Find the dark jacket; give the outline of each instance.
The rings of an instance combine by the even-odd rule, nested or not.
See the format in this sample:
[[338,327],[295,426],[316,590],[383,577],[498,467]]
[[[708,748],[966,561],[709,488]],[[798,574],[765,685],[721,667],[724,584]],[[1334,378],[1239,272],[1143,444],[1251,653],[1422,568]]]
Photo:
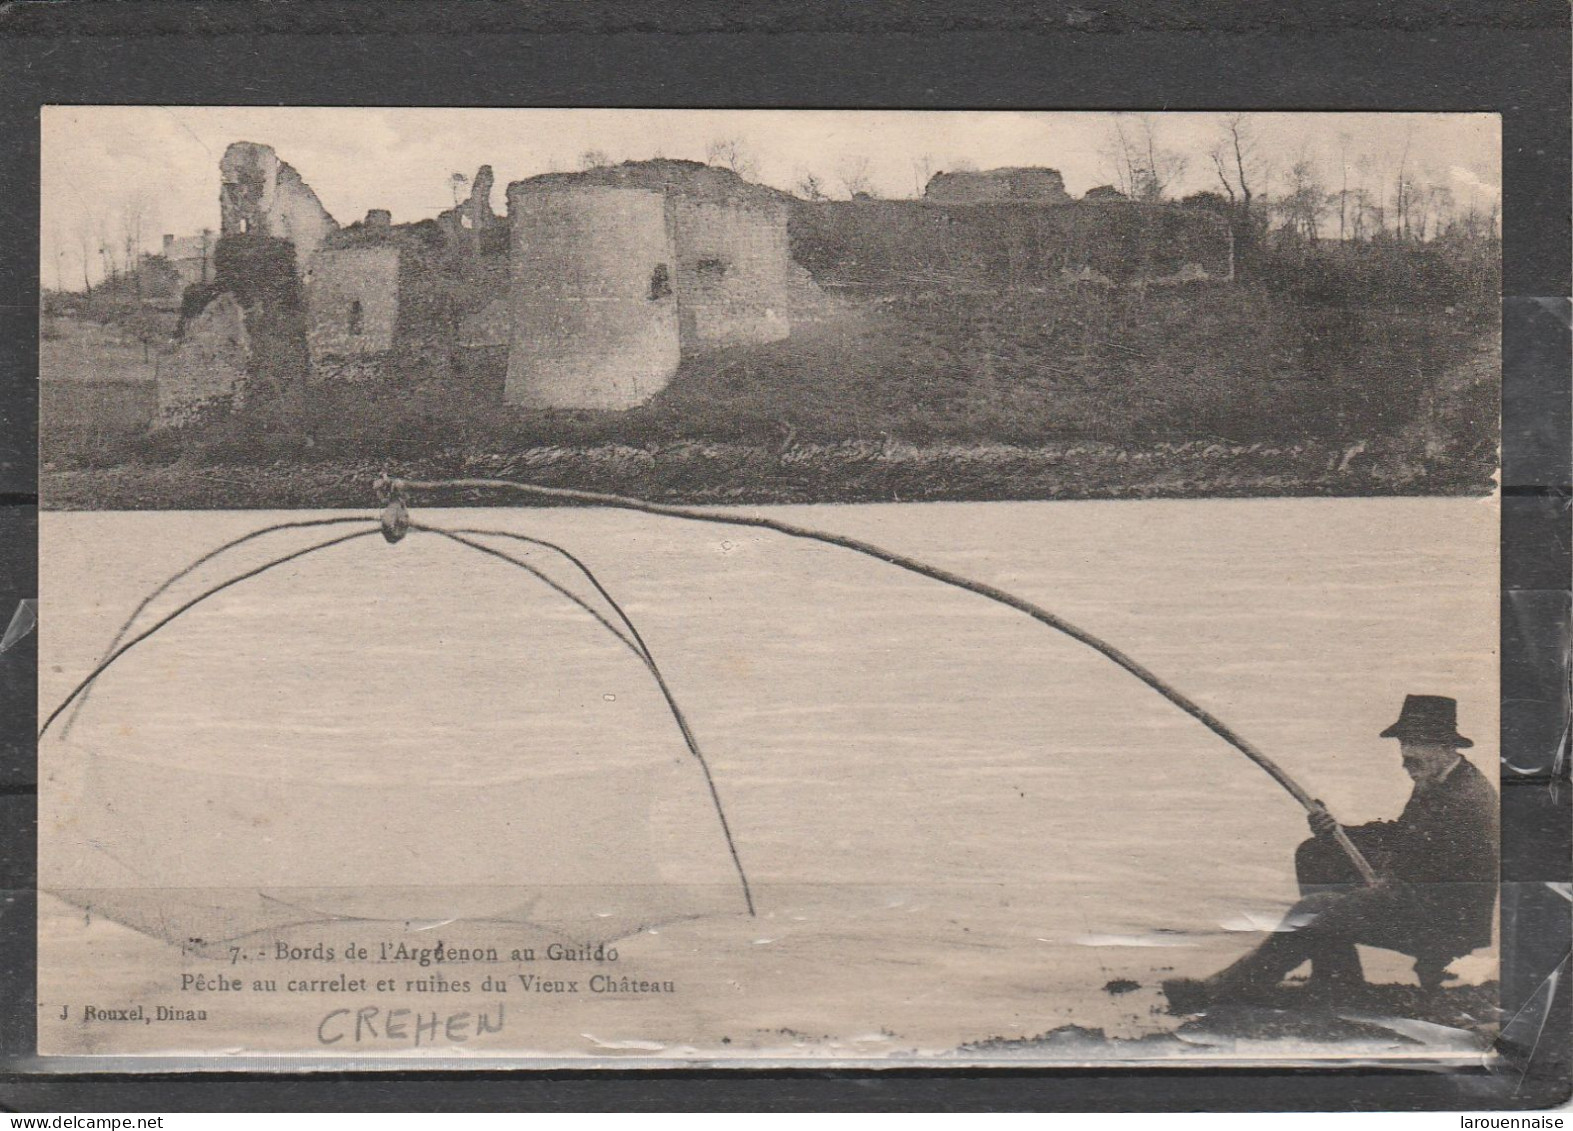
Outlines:
[[1478,769],[1462,757],[1443,780],[1431,786],[1417,786],[1399,817],[1393,821],[1375,822],[1346,830],[1380,876],[1399,885],[1398,897],[1407,903],[1419,924],[1423,921],[1439,947],[1458,949],[1457,954],[1489,944],[1499,876],[1499,804],[1496,791]]
[[1356,843],[1382,859],[1371,861],[1380,875],[1407,882],[1422,883],[1468,881],[1497,883],[1499,864],[1499,802],[1495,791],[1482,773],[1463,757],[1444,779],[1431,786],[1417,786],[1397,820],[1372,822],[1348,830]]

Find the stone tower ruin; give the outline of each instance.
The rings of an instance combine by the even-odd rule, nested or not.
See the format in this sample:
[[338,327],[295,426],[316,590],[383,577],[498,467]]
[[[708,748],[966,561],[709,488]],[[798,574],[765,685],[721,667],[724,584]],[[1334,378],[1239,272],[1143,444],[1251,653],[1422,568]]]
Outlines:
[[[222,229],[208,264],[206,247],[182,299],[190,305],[178,361],[158,383],[159,420],[172,425],[243,406],[254,393],[292,401],[302,418],[310,412],[310,396],[323,386],[390,379],[440,382],[478,403],[552,409],[620,411],[646,404],[673,380],[684,362],[775,343],[871,288],[897,291],[944,269],[945,285],[988,288],[1018,277],[1035,285],[1153,286],[1233,279],[1229,226],[1204,211],[1163,204],[1073,202],[1052,168],[1015,168],[935,174],[921,200],[805,201],[702,162],[660,158],[536,176],[508,185],[506,219],[492,211],[493,170],[483,165],[469,182],[469,195],[435,217],[396,224],[386,209],[341,228],[301,176],[266,144],[235,142],[220,161]],[[828,304],[821,281],[845,292]]]
[[508,403],[545,407],[589,409],[624,409],[644,403],[672,379],[680,361],[679,323],[675,285],[676,251],[665,194],[644,189],[587,185],[540,184],[526,181],[509,185],[508,202],[511,227],[509,307],[512,325],[505,389]]
[[764,343],[788,337],[791,265],[786,206],[778,200],[704,199],[679,194],[670,200],[678,258],[677,281],[681,338],[684,349]]
[[303,274],[314,252],[327,234],[338,229],[338,224],[323,206],[314,192],[293,167],[279,159],[271,146],[248,142],[235,142],[227,148],[221,160],[221,236],[230,237],[250,234],[287,240],[294,245],[297,272]]

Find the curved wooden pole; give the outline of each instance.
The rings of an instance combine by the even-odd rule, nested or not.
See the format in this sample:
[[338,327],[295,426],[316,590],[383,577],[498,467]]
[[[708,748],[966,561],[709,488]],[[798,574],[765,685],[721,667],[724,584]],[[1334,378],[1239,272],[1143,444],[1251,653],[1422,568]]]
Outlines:
[[[1209,712],[1115,646],[1034,603],[1006,591],[855,538],[824,532],[763,516],[720,514],[701,509],[655,503],[627,496],[485,478],[463,478],[435,481],[381,478],[374,484],[379,494],[415,491],[466,490],[507,490],[548,499],[621,509],[686,520],[766,529],[792,537],[816,541],[857,552],[896,567],[984,597],[1014,609],[1093,649],[1141,681],[1257,764],[1310,813],[1322,811],[1321,805],[1272,759]],[[1333,837],[1367,884],[1377,883],[1376,872],[1340,825],[1334,830]]]

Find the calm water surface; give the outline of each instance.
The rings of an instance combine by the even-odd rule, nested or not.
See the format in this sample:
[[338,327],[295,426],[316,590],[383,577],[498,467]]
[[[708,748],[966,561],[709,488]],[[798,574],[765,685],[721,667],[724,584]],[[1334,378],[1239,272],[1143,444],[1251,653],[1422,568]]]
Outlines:
[[[431,525],[511,530],[561,542],[589,563],[638,624],[704,749],[760,914],[750,919],[705,782],[643,666],[591,617],[519,570],[426,533],[391,547],[375,536],[321,552],[219,594],[134,650],[101,679],[67,735],[44,744],[43,885],[75,894],[55,925],[56,978],[91,953],[109,981],[150,977],[173,940],[287,932],[314,939],[359,924],[453,923],[449,938],[622,940],[624,964],[686,981],[676,1001],[601,1004],[600,1030],[569,1005],[544,1010],[521,1047],[593,1052],[654,1033],[655,1048],[782,1047],[885,1052],[1036,1033],[1073,1021],[1127,1034],[1160,1029],[1155,982],[1169,971],[1204,973],[1237,954],[1294,899],[1291,852],[1306,830],[1296,803],[1239,754],[1104,659],[1008,609],[843,551],[762,532],[615,512],[498,510],[422,511]],[[1349,823],[1394,815],[1409,791],[1392,743],[1377,738],[1408,691],[1455,694],[1477,764],[1495,773],[1497,510],[1483,501],[1381,499],[964,504],[778,508],[767,513],[872,541],[1018,593],[1111,640],[1258,744]],[[45,513],[42,517],[40,706],[50,710],[96,661],[141,596],[206,549],[287,513]],[[147,611],[153,618],[223,578],[336,531],[269,535],[202,568]],[[548,552],[498,541],[580,593],[595,594]],[[1122,977],[1143,990],[1113,998],[1102,987]]]

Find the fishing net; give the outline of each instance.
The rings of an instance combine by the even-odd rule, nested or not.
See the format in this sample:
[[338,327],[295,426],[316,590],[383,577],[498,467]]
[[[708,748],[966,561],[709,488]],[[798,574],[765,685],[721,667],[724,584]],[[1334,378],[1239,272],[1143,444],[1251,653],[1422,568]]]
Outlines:
[[[225,554],[205,555],[159,590],[103,654],[113,659],[49,720],[41,744],[47,778],[42,886],[80,908],[184,947],[215,947],[264,932],[375,921],[414,930],[452,921],[514,927],[583,942],[602,942],[675,919],[748,913],[750,902],[706,764],[642,641],[589,574],[547,546],[488,536],[421,536],[391,552],[364,521],[337,532],[293,528],[344,522],[321,519],[235,540]],[[430,582],[458,577],[467,589],[459,611],[432,609]]]
[[[46,740],[80,745],[47,755],[56,766],[81,765],[79,789],[58,794],[45,886],[113,918],[170,939],[226,937],[306,921],[501,921],[599,937],[673,919],[755,912],[748,876],[732,834],[725,791],[635,622],[583,563],[558,546],[513,532],[475,530],[451,515],[444,529],[413,523],[395,498],[381,527],[395,547],[382,546],[370,521],[334,517],[246,532],[176,573],[108,650],[113,662],[74,691],[62,685]],[[749,779],[731,778],[757,853],[761,835],[786,848],[793,877],[807,856],[835,876],[924,876],[928,882],[1017,882],[1041,860],[1057,876],[1108,875],[1122,892],[1146,875],[1134,857],[1092,866],[1065,847],[1088,843],[1105,812],[1091,790],[1064,791],[1098,747],[1073,716],[1056,720],[1061,757],[1039,757],[1032,744],[987,756],[974,714],[933,719],[957,734],[919,726],[913,689],[882,688],[901,667],[844,672],[856,684],[835,702],[791,704],[794,764],[754,756]],[[1207,712],[1107,642],[1016,595],[870,544],[768,518],[726,515],[557,490],[574,500],[761,529],[839,547],[948,587],[948,601],[921,606],[959,631],[1001,616],[1014,628],[981,628],[996,663],[1013,640],[1037,650],[1047,641],[1098,671],[1124,703],[1134,676],[1162,698],[1139,694],[1113,728],[1167,753],[1152,778],[1188,757],[1213,760],[1215,735],[1247,754],[1298,799],[1304,793],[1275,765]],[[825,686],[814,657],[831,646],[805,638],[787,647],[797,667]],[[849,734],[882,732],[886,750],[842,758]],[[1150,793],[1151,811],[1187,840],[1161,790]],[[702,604],[678,602],[703,646]],[[748,732],[752,706],[731,703],[732,731]],[[214,891],[232,891],[233,916],[216,922]],[[1123,821],[1135,821],[1143,796],[1120,794]],[[682,686],[716,695],[716,670]],[[840,844],[877,844],[878,857],[835,852]],[[834,830],[814,844],[792,834],[797,826]],[[961,830],[987,826],[987,848],[973,848]],[[1012,703],[1046,700],[1040,685],[1020,688]],[[758,643],[737,653],[740,675],[761,653]],[[104,653],[100,636],[74,654]]]

